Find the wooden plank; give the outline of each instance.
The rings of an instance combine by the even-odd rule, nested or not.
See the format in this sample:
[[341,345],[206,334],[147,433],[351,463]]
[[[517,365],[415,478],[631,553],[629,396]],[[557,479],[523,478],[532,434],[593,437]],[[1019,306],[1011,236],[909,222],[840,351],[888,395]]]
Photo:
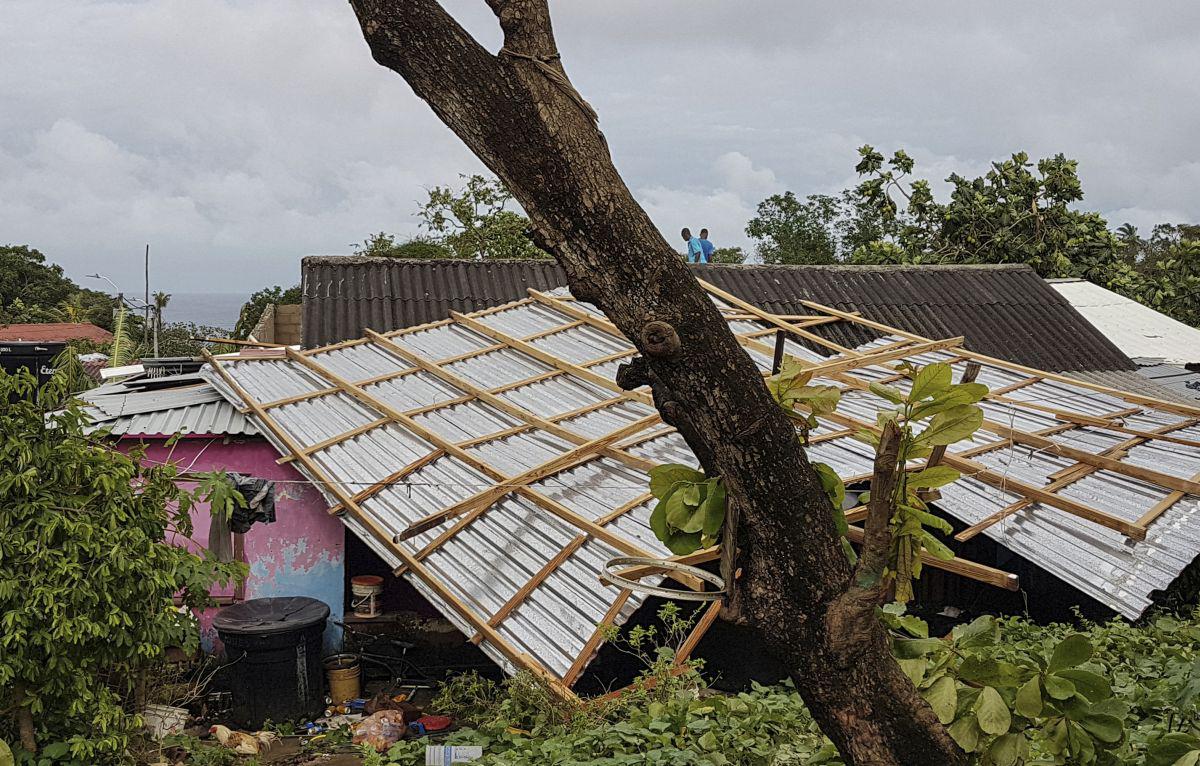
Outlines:
[[655,498],[652,493],[647,492],[625,503],[601,517],[597,518],[596,523],[602,526],[606,525]]
[[[446,454],[440,449],[436,449],[423,456],[412,461],[386,477],[372,484],[355,494],[352,498],[356,504],[360,504],[384,489],[397,483],[416,471],[434,462]],[[327,509],[330,514],[340,514],[345,510],[340,503]]]
[[1038,376],[1031,376],[1015,382],[1011,384],[994,389],[989,391],[989,394],[999,396],[1026,387],[1033,384],[1042,382],[1042,377]]
[[[314,390],[260,404],[264,410],[271,409],[281,406],[340,392],[342,389],[336,386],[332,386]],[[419,368],[408,368],[387,373],[362,380],[354,381],[354,385],[359,387],[394,379],[419,372]]]
[[[879,364],[924,353],[959,347],[964,339],[959,337],[913,344],[905,341],[903,345],[890,346],[878,351],[867,352],[851,358],[834,360],[817,364],[805,364],[803,368],[806,372],[811,371],[815,377],[836,377],[840,373],[848,372],[860,368]],[[862,387],[869,388],[869,382],[859,380]]]
[[563,677],[562,682],[567,687],[572,686],[588,663],[604,639],[608,627],[614,623],[621,610],[632,594],[630,590],[622,590],[618,595],[585,645],[583,649]]
[[[368,336],[389,352],[439,378],[484,403],[509,415],[577,445],[590,443],[588,437],[539,416],[528,410],[473,384],[466,379],[402,347],[379,334],[368,329]],[[600,448],[600,453],[639,470],[647,471],[654,467],[653,462],[629,454],[610,445]]]
[[449,507],[430,514],[414,522],[396,536],[396,542],[402,542],[425,532],[477,507],[491,506],[501,498],[523,486],[533,483],[592,459],[603,449],[660,421],[659,415],[655,413],[599,438],[584,443],[520,474],[499,481],[497,485],[483,490]]
[[[923,566],[935,568],[1011,591],[1019,591],[1019,579],[1017,575],[1001,570],[957,557],[948,561],[941,560],[922,552],[921,559]],[[864,537],[864,532],[861,527],[849,526],[847,538],[852,542],[861,545]]]
[[[1191,417],[1200,416],[1200,407],[1161,400],[1156,398],[1124,391],[1055,373],[1051,373],[971,351],[963,350],[963,354],[977,361],[1029,375],[1111,395],[1129,402],[1143,405],[1164,411]],[[842,318],[854,323],[884,332],[919,341],[929,340],[927,338],[841,311],[809,300],[800,300],[801,304],[809,308]]]
[[[308,455],[343,442],[365,433],[373,429],[391,423],[390,419],[383,417],[370,421],[351,430],[334,436],[303,449]],[[285,455],[276,460],[276,464],[284,464],[295,460],[295,455]]]
[[[571,540],[567,545],[548,561],[515,593],[487,620],[493,627],[497,626],[513,611],[564,562],[580,548],[588,539],[588,535],[579,535]],[[472,643],[478,644],[483,638],[482,634],[477,633],[470,639]]]
[[673,662],[674,666],[681,666],[688,661],[702,638],[719,616],[724,602],[719,600],[711,603],[705,610],[703,614],[677,652]]
[[828,348],[849,356],[859,355],[856,351],[807,331],[795,324],[787,322],[732,294],[719,288],[704,280],[698,279],[699,284],[709,293],[757,317],[760,321],[764,321],[787,331],[792,334],[806,339],[823,347]]
[[457,312],[451,312],[454,318],[472,329],[482,333],[546,364],[573,375],[595,385],[615,392],[624,397],[652,405],[652,397],[648,394],[636,391],[624,391],[612,380],[581,366],[566,361],[532,345],[528,344]]
[[1122,475],[1169,489],[1200,495],[1200,482],[1182,478],[1141,466],[1123,462],[1113,458],[1063,445],[1048,438],[1017,430],[985,419],[982,427],[991,432],[1020,444],[1032,447],[1040,451],[1071,459],[1104,470]]
[[[1138,519],[1137,525],[1145,529],[1184,497],[1185,493],[1179,491],[1175,491],[1169,494],[1156,504]],[[1197,473],[1193,478],[1200,482],[1200,473]]]

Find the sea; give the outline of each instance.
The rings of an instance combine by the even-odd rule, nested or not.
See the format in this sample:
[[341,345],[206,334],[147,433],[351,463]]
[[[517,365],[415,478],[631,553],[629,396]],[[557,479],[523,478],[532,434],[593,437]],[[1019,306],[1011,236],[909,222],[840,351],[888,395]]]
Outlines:
[[250,298],[248,293],[182,293],[173,293],[163,313],[163,323],[189,323],[232,330],[236,323],[242,306]]

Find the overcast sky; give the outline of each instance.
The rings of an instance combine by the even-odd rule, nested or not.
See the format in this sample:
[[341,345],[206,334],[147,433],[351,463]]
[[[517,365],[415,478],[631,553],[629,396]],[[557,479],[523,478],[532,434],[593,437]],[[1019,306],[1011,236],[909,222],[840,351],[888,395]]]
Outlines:
[[[1144,2],[828,2],[700,0],[560,0],[552,5],[562,57],[576,85],[597,110],[620,171],[664,232],[708,226],[717,245],[747,244],[742,230],[759,199],[787,188],[802,194],[837,191],[852,183],[858,145],[907,149],[928,178],[985,171],[989,162],[1022,149],[1037,157],[1062,152],[1080,161],[1087,208],[1101,210],[1112,224],[1200,220],[1200,51],[1200,4],[1189,0]],[[337,0],[145,0],[141,2],[4,0],[0,12],[0,241],[35,245],[77,279],[99,269],[130,291],[141,288],[141,247],[152,244],[154,290],[246,292],[264,284],[298,282],[301,255],[345,253],[372,231],[416,234],[414,212],[426,189],[482,168],[398,76],[373,63],[348,4]],[[448,6],[492,51],[499,48],[499,33],[482,0],[454,0]]]

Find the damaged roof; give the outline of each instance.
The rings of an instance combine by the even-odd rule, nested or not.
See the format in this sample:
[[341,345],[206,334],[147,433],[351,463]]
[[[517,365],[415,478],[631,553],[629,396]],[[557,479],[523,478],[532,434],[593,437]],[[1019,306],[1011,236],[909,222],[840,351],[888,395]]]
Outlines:
[[[1136,365],[1027,265],[891,266],[820,266],[692,265],[695,275],[771,313],[788,316],[808,313],[801,301],[814,301],[933,339],[962,334],[972,350],[1048,371],[1103,370],[1134,370]],[[314,347],[359,337],[367,327],[383,332],[443,319],[452,311],[469,313],[523,298],[529,288],[545,290],[566,286],[565,272],[552,260],[499,261],[409,260],[352,256],[311,256],[302,261],[304,347]],[[878,337],[869,327],[846,323],[819,328],[820,334],[850,348]]]
[[79,398],[84,402],[84,412],[92,419],[87,432],[104,429],[117,436],[168,437],[177,433],[188,435],[257,435],[258,431],[252,422],[205,380],[193,374],[176,387],[143,389],[137,384],[144,376],[108,383],[79,394]]
[[[563,291],[532,291],[516,302],[413,327],[306,351],[288,349],[273,355],[212,357],[205,374],[232,403],[249,408],[264,434],[322,491],[345,523],[506,669],[530,668],[566,692],[604,639],[601,625],[620,625],[642,601],[640,594],[600,584],[604,563],[617,555],[672,558],[649,528],[648,468],[667,462],[696,463],[682,437],[658,418],[647,391],[622,391],[614,380],[618,365],[636,351],[600,312]],[[942,493],[941,510],[970,525],[959,537],[986,534],[1130,618],[1137,617],[1200,551],[1200,409],[1078,382],[969,351],[960,338],[932,340],[805,300],[801,315],[784,320],[703,281],[751,358],[769,374],[776,333],[787,333],[786,352],[814,366],[816,377],[843,390],[842,403],[810,433],[809,455],[834,467],[848,484],[870,476],[873,448],[851,438],[855,428],[875,428],[875,415],[889,404],[866,390],[874,380],[906,387],[896,363],[949,362],[959,376],[970,361],[982,364],[979,380],[990,386],[984,428],[969,442],[957,444],[941,460],[965,475]],[[821,355],[790,339],[811,337],[811,327],[857,324],[883,337],[854,350],[823,341],[834,356]],[[1008,589],[1017,585],[1014,575],[966,560],[930,561],[926,563]],[[698,631],[717,615],[710,607]]]

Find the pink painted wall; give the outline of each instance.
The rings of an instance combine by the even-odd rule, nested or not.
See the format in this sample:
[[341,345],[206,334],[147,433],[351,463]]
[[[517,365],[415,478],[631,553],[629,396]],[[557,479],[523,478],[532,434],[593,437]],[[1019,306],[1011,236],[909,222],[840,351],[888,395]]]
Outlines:
[[[168,448],[163,439],[124,438],[120,443],[125,449],[140,441],[147,445],[146,460],[177,463],[180,471],[227,470],[276,481],[276,522],[268,524],[256,523],[244,536],[245,559],[251,569],[244,588],[246,599],[280,596],[309,596],[329,604],[332,618],[340,620],[343,615],[345,527],[327,512],[328,505],[319,492],[288,464],[277,465],[278,452],[262,438],[190,436]],[[207,544],[210,517],[205,503],[193,510],[194,533],[191,540],[180,538],[173,541],[193,549]],[[212,624],[216,609],[201,616],[202,640],[207,650],[220,648]],[[330,623],[325,632],[326,651],[337,651],[341,642],[341,630]],[[233,587],[215,589],[214,595],[233,595]]]

